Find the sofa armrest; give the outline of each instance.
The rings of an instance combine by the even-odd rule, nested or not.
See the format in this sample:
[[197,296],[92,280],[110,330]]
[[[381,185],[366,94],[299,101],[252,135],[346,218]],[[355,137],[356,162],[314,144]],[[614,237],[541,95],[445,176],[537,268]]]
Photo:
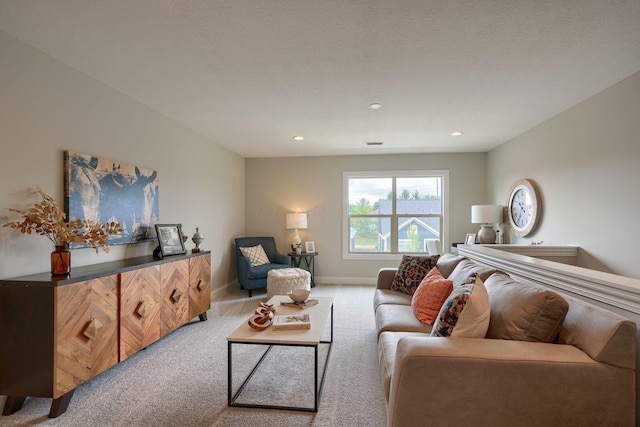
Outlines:
[[377,289],[390,289],[393,279],[398,268],[383,268],[379,270],[377,278]]
[[477,426],[516,425],[633,425],[635,421],[635,371],[596,362],[578,348],[568,345],[489,339],[418,337],[404,337],[398,341],[389,397],[388,414],[388,426],[418,426],[429,420],[429,425],[472,425]]
[[276,252],[277,253],[273,253],[270,259],[271,263],[278,264],[289,264],[288,256],[287,255]]

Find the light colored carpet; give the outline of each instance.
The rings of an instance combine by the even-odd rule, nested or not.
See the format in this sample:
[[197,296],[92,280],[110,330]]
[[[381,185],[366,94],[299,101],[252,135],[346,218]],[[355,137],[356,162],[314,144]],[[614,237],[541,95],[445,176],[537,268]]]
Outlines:
[[[227,407],[227,347],[226,336],[251,315],[258,302],[266,301],[266,293],[254,292],[253,298],[248,298],[246,292],[231,290],[213,303],[206,322],[193,321],[154,344],[77,388],[66,413],[55,419],[47,418],[51,399],[28,398],[21,410],[11,416],[0,416],[0,425],[7,426],[170,426],[381,426],[386,426],[386,408],[377,356],[375,327],[372,306],[373,286],[320,285],[312,289],[312,296],[334,296],[334,340],[318,413],[268,409],[234,408]],[[260,393],[273,402],[295,399],[298,405],[313,405],[313,377],[309,373],[308,380],[293,380],[298,373],[291,370],[291,366],[307,365],[313,361],[313,350],[275,347],[243,394],[248,402]],[[238,385],[265,347],[234,345],[234,387]],[[279,376],[271,375],[271,370],[283,373]],[[320,360],[324,360],[324,350]]]

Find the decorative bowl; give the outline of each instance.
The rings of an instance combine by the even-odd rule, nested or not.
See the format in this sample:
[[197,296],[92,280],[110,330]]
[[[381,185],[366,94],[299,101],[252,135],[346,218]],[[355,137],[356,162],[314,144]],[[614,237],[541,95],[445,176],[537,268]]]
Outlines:
[[289,292],[288,295],[293,301],[297,303],[301,303],[305,301],[309,296],[310,295],[310,291],[305,289],[297,289]]

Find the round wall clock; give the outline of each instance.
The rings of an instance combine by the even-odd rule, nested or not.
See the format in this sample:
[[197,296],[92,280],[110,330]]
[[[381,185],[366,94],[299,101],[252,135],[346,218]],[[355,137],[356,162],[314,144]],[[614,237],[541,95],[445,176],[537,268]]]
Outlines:
[[540,219],[541,203],[538,191],[534,183],[526,178],[515,182],[511,188],[507,207],[509,222],[514,234],[523,237],[527,236],[533,232]]

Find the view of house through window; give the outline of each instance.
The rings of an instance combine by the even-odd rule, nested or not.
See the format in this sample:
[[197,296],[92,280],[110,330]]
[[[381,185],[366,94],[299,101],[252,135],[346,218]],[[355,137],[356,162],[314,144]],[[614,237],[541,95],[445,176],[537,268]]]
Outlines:
[[348,254],[397,253],[428,253],[429,240],[441,240],[443,229],[444,214],[443,210],[444,174],[426,171],[410,172],[373,172],[365,174],[361,172],[345,173],[344,177],[347,209],[346,218],[348,233]]

